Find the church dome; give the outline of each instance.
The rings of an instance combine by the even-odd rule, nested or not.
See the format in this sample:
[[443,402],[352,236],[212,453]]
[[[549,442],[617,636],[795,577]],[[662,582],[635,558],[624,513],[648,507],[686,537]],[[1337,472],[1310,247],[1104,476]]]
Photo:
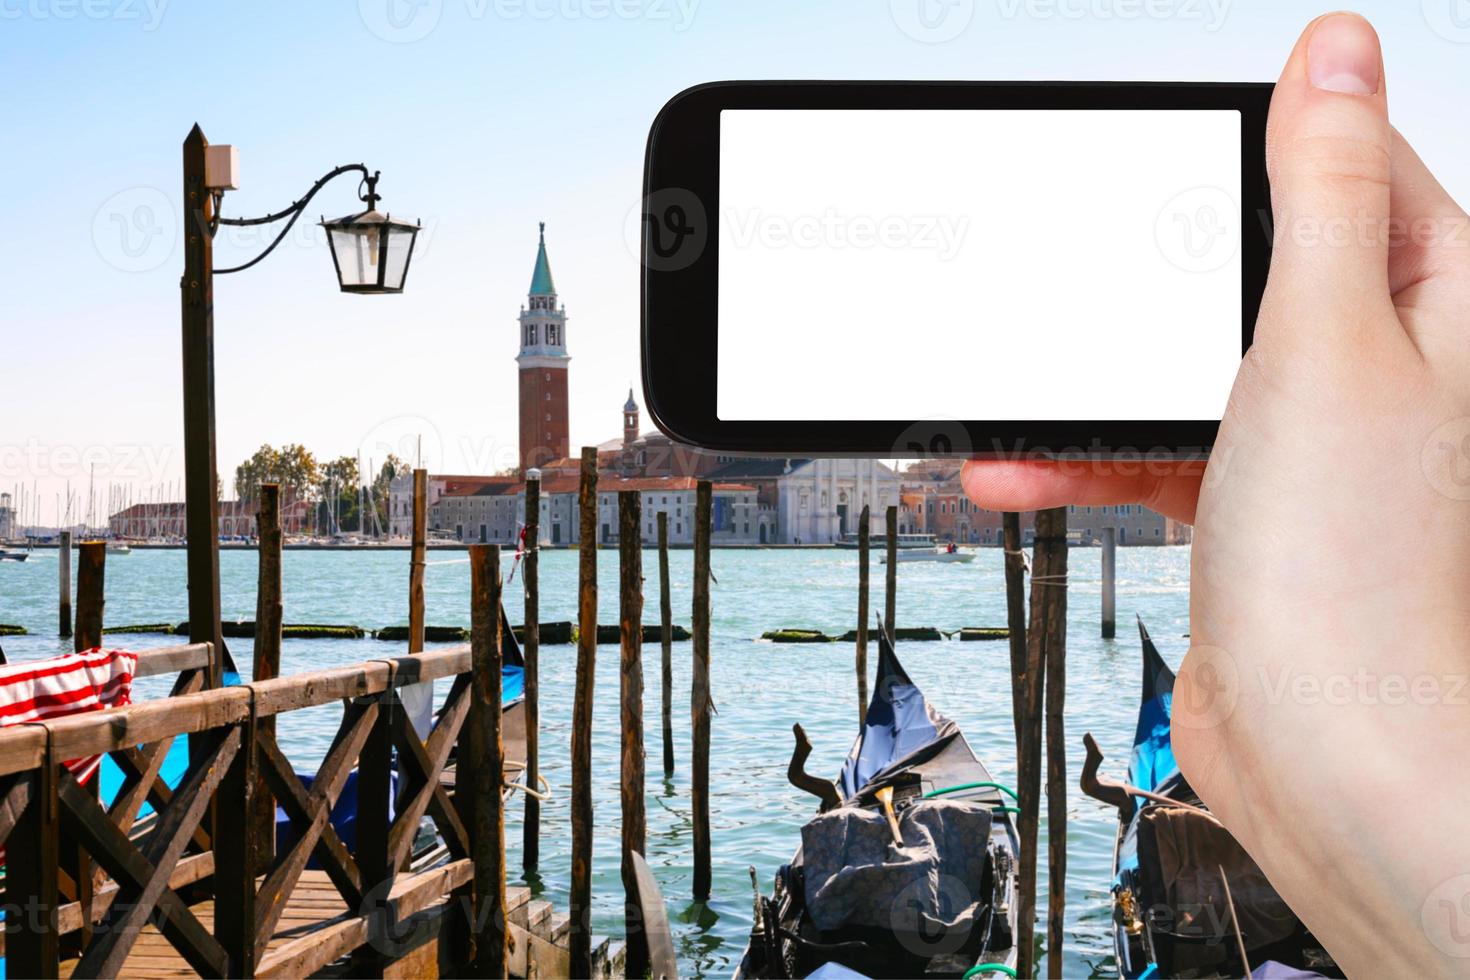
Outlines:
[[639,407],[634,398],[633,388],[630,388],[628,398],[623,409],[624,412],[635,412],[639,411]]

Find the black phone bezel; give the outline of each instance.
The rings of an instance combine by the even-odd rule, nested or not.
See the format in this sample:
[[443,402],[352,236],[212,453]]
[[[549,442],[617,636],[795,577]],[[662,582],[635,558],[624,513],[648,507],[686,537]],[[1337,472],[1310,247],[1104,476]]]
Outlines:
[[[878,456],[888,458],[953,454],[1004,458],[1027,454],[1098,457],[1145,455],[1206,456],[1217,435],[1218,420],[1154,421],[986,421],[982,420],[736,421],[718,419],[716,407],[720,114],[727,109],[1235,109],[1242,114],[1242,355],[1250,346],[1271,259],[1271,209],[1264,150],[1272,83],[1217,83],[730,81],[698,85],[675,96],[654,119],[647,144],[642,221],[642,368],[646,409],[660,430],[675,440],[724,453]],[[671,219],[687,232],[669,251],[667,235]],[[771,384],[799,375],[776,364]],[[1041,365],[1015,364],[1013,371],[1037,370]]]

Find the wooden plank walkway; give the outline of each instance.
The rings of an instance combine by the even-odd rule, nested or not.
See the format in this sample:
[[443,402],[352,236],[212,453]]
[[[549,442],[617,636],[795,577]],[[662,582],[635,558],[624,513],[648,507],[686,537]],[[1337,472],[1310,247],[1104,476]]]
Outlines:
[[[324,870],[303,871],[259,966],[258,976],[298,976],[321,971],[366,939],[366,926],[346,904]],[[152,923],[145,926],[127,957],[122,975],[136,978],[191,977],[199,976]],[[396,882],[390,898],[406,905],[425,907],[447,900],[450,889],[468,878],[469,864],[462,862],[405,877]],[[207,899],[189,906],[202,925],[212,932],[214,923],[214,901]],[[528,888],[509,888],[509,905],[513,910],[530,900]],[[61,976],[70,977],[78,959],[62,961]]]
[[[338,976],[344,956],[366,940],[365,926],[348,908],[324,870],[305,870],[291,894],[258,970],[259,977]],[[549,901],[534,898],[525,886],[507,887],[507,919],[512,941],[510,976],[567,976],[570,965],[567,937],[569,917],[556,912]],[[152,924],[145,926],[129,954],[120,975],[143,980],[198,977],[158,929]],[[408,876],[397,882],[390,898],[405,908],[425,908],[445,902],[469,867],[462,862]],[[622,976],[624,944],[604,938],[594,942],[594,976],[605,978]],[[207,899],[189,906],[206,930],[214,930],[214,902]],[[72,958],[61,962],[60,976],[70,978],[79,960]]]

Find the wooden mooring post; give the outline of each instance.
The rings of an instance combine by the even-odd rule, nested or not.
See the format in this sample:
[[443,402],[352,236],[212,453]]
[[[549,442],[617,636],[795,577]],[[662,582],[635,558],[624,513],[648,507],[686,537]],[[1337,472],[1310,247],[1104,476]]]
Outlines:
[[643,595],[641,519],[641,492],[624,490],[618,494],[619,516],[620,609],[620,680],[621,742],[620,765],[622,836],[621,873],[625,895],[626,975],[643,978],[649,963],[648,944],[641,911],[638,877],[633,855],[646,853],[645,774],[645,749],[643,719],[643,670],[641,656]]
[[884,626],[890,638],[896,637],[896,596],[898,553],[898,510],[896,506],[889,506],[886,511],[886,570],[885,593],[885,619]]
[[[252,681],[270,680],[280,675],[283,620],[283,590],[282,571],[283,535],[280,523],[279,484],[260,484],[257,520],[258,548],[258,572],[256,626],[254,641]],[[259,777],[254,790],[252,804],[254,831],[264,852],[258,856],[269,863],[274,857],[275,802],[263,777]],[[275,718],[269,717],[257,720],[259,728],[275,737]]]
[[100,541],[82,542],[79,548],[77,583],[77,596],[74,650],[79,653],[101,646],[105,598],[105,543]]
[[[539,782],[539,554],[540,474],[537,469],[527,473],[525,497],[525,537],[522,575],[524,592],[523,635],[525,739],[526,752],[525,785],[535,790]],[[540,800],[535,792],[525,793],[525,810],[522,847],[523,869],[534,872],[539,866]]]
[[669,576],[668,515],[666,511],[659,511],[657,515],[657,536],[660,583],[662,743],[664,775],[666,779],[673,777],[675,766],[672,720],[672,624],[671,591]]
[[1017,825],[1020,849],[1016,947],[1018,951],[1018,976],[1034,976],[1037,858],[1039,827],[1040,773],[1042,723],[1040,701],[1042,663],[1033,664],[1029,655],[1027,631],[1026,570],[1020,513],[1008,512],[1003,515],[1003,541],[1017,766],[1018,816]]
[[694,859],[693,878],[693,899],[699,902],[707,902],[711,894],[712,880],[709,810],[710,711],[711,707],[710,666],[710,607],[712,486],[709,481],[698,481],[696,495],[696,508],[692,626],[692,773],[691,796]]
[[426,567],[427,525],[427,470],[417,469],[413,473],[412,504],[412,521],[408,653],[422,652],[425,642],[425,598],[424,587]]
[[1065,691],[1065,647],[1068,574],[1067,511],[1064,507],[1037,512],[1032,578],[1031,617],[1028,635],[1028,658],[1044,664],[1045,690],[1044,707],[1047,766],[1046,783],[1048,818],[1048,892],[1047,951],[1048,977],[1062,977],[1066,863],[1067,793],[1064,719]]
[[473,666],[468,720],[470,758],[462,760],[457,773],[470,785],[469,824],[474,887],[473,944],[473,972],[478,977],[499,978],[507,977],[506,859],[502,790],[504,783],[504,752],[502,726],[502,642],[500,547],[496,545],[472,545],[469,550],[471,577],[471,646]]
[[867,664],[868,638],[870,560],[870,507],[865,505],[862,510],[858,528],[859,574],[855,661],[857,677],[859,729],[865,724],[867,706],[869,701]]
[[579,549],[578,636],[571,741],[571,816],[572,842],[570,896],[570,974],[577,980],[587,980],[591,975],[591,901],[593,834],[593,809],[591,785],[591,754],[597,635],[597,451],[594,446],[582,449],[579,496]]
[[1103,639],[1114,639],[1116,634],[1116,562],[1117,528],[1109,526],[1102,529],[1101,578],[1101,635]]
[[71,531],[61,531],[58,552],[59,636],[64,638],[71,636],[73,632],[71,582],[72,537]]

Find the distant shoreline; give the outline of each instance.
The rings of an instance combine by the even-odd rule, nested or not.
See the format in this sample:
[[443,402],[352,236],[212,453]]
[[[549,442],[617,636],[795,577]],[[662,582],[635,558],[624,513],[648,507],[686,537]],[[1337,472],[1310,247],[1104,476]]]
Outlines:
[[[346,553],[381,551],[411,551],[411,545],[404,543],[369,543],[347,546],[308,543],[284,544],[284,551],[321,551]],[[856,553],[857,549],[829,543],[809,544],[711,544],[712,550],[751,551],[808,551],[821,550],[844,551]],[[188,550],[185,544],[129,543],[130,550],[148,551]],[[475,542],[435,543],[426,545],[428,551],[467,551]],[[257,551],[257,544],[220,543],[220,551]],[[998,544],[958,544],[964,550],[995,550],[1003,547]],[[1184,546],[1148,543],[1130,544],[1119,543],[1119,548],[1154,548]],[[542,545],[542,551],[577,551],[579,545]],[[32,550],[58,550],[59,544],[38,542],[30,546]],[[871,553],[881,556],[885,550],[882,537],[875,537]],[[694,550],[692,544],[669,543],[670,551]],[[1100,548],[1100,543],[1073,543],[1071,547]],[[598,550],[616,551],[617,543],[599,545]],[[644,550],[656,550],[656,543],[644,540]],[[27,548],[25,544],[11,543],[10,548]],[[501,544],[503,550],[513,552],[511,544]]]

